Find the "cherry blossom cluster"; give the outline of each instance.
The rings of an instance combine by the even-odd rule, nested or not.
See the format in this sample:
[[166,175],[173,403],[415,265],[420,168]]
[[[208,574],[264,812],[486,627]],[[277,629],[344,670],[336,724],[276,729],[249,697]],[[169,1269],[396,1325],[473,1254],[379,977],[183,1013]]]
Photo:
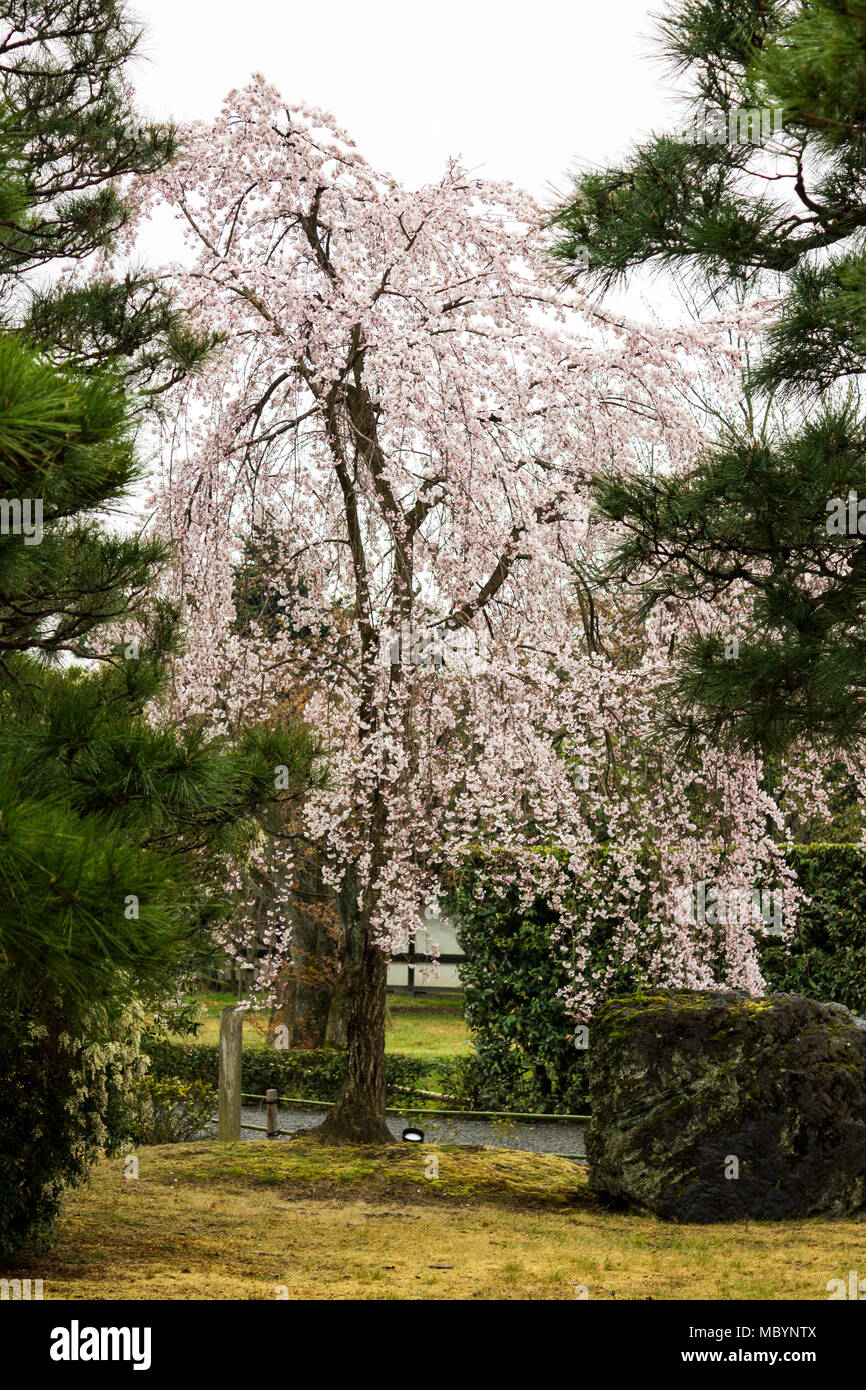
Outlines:
[[[736,631],[737,596],[717,610],[671,608],[647,621],[636,618],[637,594],[597,596],[587,578],[614,538],[592,512],[592,479],[605,469],[686,468],[705,444],[712,417],[737,397],[743,340],[759,328],[767,306],[758,304],[673,329],[619,319],[553,274],[543,212],[526,193],[449,164],[440,180],[413,190],[374,170],[325,112],[287,104],[260,78],[228,98],[218,120],[185,131],[182,157],[158,180],[136,190],[143,211],[168,206],[185,227],[190,254],[170,270],[182,306],[197,328],[226,335],[214,365],[177,389],[169,404],[153,501],[157,526],[175,545],[168,585],[185,610],[189,646],[173,673],[171,718],[205,717],[214,730],[231,729],[244,717],[268,718],[290,697],[322,738],[331,776],[306,807],[306,833],[325,846],[333,885],[351,869],[361,911],[385,952],[395,949],[439,895],[444,874],[477,845],[495,848],[483,891],[546,895],[560,913],[556,947],[569,964],[568,1009],[587,1017],[606,973],[590,966],[589,937],[600,919],[614,920],[610,957],[669,984],[761,986],[754,919],[709,924],[676,911],[684,890],[701,880],[734,894],[761,884],[784,896],[785,920],[793,923],[800,894],[776,844],[783,822],[756,759],[702,746],[687,763],[672,753],[661,715],[675,644],[700,630]],[[249,547],[259,545],[268,602],[239,622],[236,576]],[[404,660],[404,652],[452,651],[465,642],[483,661]],[[275,960],[286,915],[268,929]]]

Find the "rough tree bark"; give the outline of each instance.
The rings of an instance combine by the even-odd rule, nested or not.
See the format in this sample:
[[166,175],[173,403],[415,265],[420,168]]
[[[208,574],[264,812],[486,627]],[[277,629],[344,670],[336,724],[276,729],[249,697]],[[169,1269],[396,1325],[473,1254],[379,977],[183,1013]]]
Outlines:
[[288,1046],[292,1048],[320,1048],[329,1044],[328,1031],[329,1017],[340,970],[341,922],[332,890],[325,885],[322,874],[323,856],[318,846],[308,845],[298,857],[291,899],[291,959],[280,974],[277,1000],[269,1020],[268,1043],[275,1044],[278,1026],[284,1025],[288,1031]]
[[328,1143],[390,1144],[394,1142],[385,1120],[386,1096],[385,1051],[386,993],[388,957],[373,940],[370,925],[374,895],[368,894],[365,908],[359,908],[355,875],[348,872],[337,896],[343,930],[343,969],[340,987],[342,1008],[347,1019],[347,1073],[343,1089],[335,1107],[323,1123],[311,1132],[320,1141]]
[[356,977],[347,1031],[347,1074],[343,1089],[335,1107],[314,1133],[322,1142],[373,1144],[394,1142],[385,1120],[386,1092],[385,1061],[385,1032],[387,956],[370,938],[368,923],[362,919],[358,924],[359,935]]
[[335,986],[330,1000],[325,1039],[325,1046],[345,1049],[348,1042],[348,1025],[352,1010],[356,989],[358,961],[352,954],[357,948],[357,939],[350,941],[344,931],[341,939],[339,968]]

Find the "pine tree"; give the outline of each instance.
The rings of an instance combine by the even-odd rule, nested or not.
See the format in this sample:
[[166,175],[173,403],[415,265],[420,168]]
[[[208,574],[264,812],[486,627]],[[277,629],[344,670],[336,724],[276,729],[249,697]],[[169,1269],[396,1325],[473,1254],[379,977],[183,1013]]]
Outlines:
[[685,646],[674,684],[676,717],[687,743],[695,731],[779,755],[801,736],[835,747],[852,747],[866,734],[866,501],[866,429],[858,400],[866,350],[866,129],[866,8],[844,0],[686,0],[661,24],[666,55],[690,85],[690,124],[675,134],[658,134],[639,147],[623,167],[585,173],[556,217],[558,259],[572,273],[605,291],[645,263],[688,277],[715,296],[782,289],[781,307],[766,337],[764,356],[746,383],[745,422],[733,422],[689,473],[675,477],[658,470],[630,482],[613,474],[597,479],[598,513],[623,524],[626,536],[605,578],[645,582],[645,612],[667,599],[716,599],[742,587],[747,598],[737,660],[730,660],[725,634],[709,634]]
[[[224,889],[227,859],[304,790],[317,749],[299,725],[246,728],[229,743],[192,724],[173,728],[150,717],[162,697],[167,659],[181,644],[176,612],[157,598],[163,543],[111,532],[98,517],[121,503],[141,477],[135,430],[166,384],[205,361],[216,345],[189,332],[157,281],[132,274],[32,290],[32,272],[108,251],[133,213],[118,193],[117,180],[160,167],[175,151],[172,129],[139,125],[129,104],[125,73],[139,36],[112,0],[7,4],[0,47],[0,265],[4,311],[0,347],[0,1252],[50,1234],[64,1186],[84,1176],[100,1147],[122,1138],[116,1111],[136,1066],[143,1009],[164,999],[182,972],[210,950],[207,927],[232,904]],[[276,767],[292,769],[289,789],[276,792]]]

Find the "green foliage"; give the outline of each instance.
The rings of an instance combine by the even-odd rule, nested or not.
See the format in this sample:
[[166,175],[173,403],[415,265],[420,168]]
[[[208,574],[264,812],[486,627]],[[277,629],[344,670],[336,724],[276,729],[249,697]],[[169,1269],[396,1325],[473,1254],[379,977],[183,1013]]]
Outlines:
[[[750,595],[735,661],[726,656],[726,633],[708,632],[681,644],[677,671],[672,682],[684,752],[697,733],[710,740],[783,753],[794,738],[828,739],[832,746],[853,745],[866,731],[866,704],[861,689],[866,662],[866,551],[860,536],[828,534],[826,501],[846,495],[855,478],[866,491],[866,427],[850,408],[825,411],[796,435],[773,445],[737,436],[720,441],[689,475],[610,476],[599,481],[595,498],[600,514],[624,526],[626,538],[607,567],[605,581],[615,585],[643,574],[642,615],[664,602],[711,601],[744,584]],[[655,564],[660,544],[665,548],[665,563]]]
[[193,1138],[208,1126],[217,1104],[217,1091],[200,1081],[185,1081],[175,1077],[160,1077],[145,1075],[134,1082],[129,1099],[129,1135],[132,1142],[138,1145],[152,1145],[184,1142]]
[[456,919],[458,940],[465,955],[460,972],[464,993],[464,1016],[473,1036],[475,1054],[444,1074],[440,1067],[440,1083],[473,1108],[578,1113],[585,1108],[587,1091],[586,1054],[575,1047],[575,1032],[559,993],[567,982],[566,968],[552,937],[557,918],[545,901],[539,900],[522,910],[516,889],[508,890],[503,898],[488,890],[477,898],[478,866],[476,862],[463,868],[445,902],[445,910]]
[[[866,617],[866,537],[826,533],[827,506],[834,498],[866,497],[866,432],[860,411],[860,382],[866,363],[866,136],[866,8],[840,0],[685,0],[671,7],[661,26],[666,53],[681,78],[691,114],[711,111],[721,118],[725,137],[718,143],[690,134],[656,135],[640,146],[622,167],[586,173],[556,217],[558,258],[570,273],[607,288],[646,263],[688,274],[713,301],[757,289],[785,293],[761,361],[746,370],[742,408],[688,473],[678,476],[603,477],[597,481],[597,514],[622,526],[622,544],[601,582],[646,585],[645,612],[662,603],[710,603],[739,591],[745,596],[737,621],[740,659],[726,660],[718,634],[682,646],[670,690],[670,712],[685,749],[697,734],[776,755],[803,737],[835,747],[857,745],[866,732],[864,621]],[[781,131],[774,119],[742,136],[739,121],[743,111],[781,112]]]
[[814,844],[788,847],[787,858],[811,902],[802,908],[794,938],[787,950],[772,938],[762,943],[762,965],[769,990],[800,993],[821,1001],[842,1003],[858,1016],[866,1016],[866,851],[856,844]]
[[[466,1020],[473,1033],[475,1056],[437,1067],[440,1086],[472,1108],[582,1113],[588,1104],[587,1052],[575,1049],[575,1028],[566,1015],[560,992],[567,979],[555,942],[556,913],[541,898],[524,909],[514,889],[501,898],[486,888],[478,898],[474,890],[481,884],[477,861],[462,870],[444,905],[457,920],[458,938],[467,957],[461,967]],[[759,944],[768,991],[800,993],[821,1001],[842,1003],[856,1013],[866,1015],[866,850],[855,845],[818,844],[788,847],[787,858],[812,902],[803,908],[793,941],[785,944],[767,936]],[[609,937],[602,904],[590,942],[591,962],[600,972],[610,967]],[[641,985],[638,948],[635,968],[614,968],[601,992],[602,999],[621,994]]]
[[88,513],[117,502],[137,480],[141,471],[135,459],[128,406],[115,381],[100,373],[86,378],[70,367],[56,368],[38,358],[18,337],[0,335],[0,497],[37,500],[42,508],[42,536],[35,544],[11,531],[0,536],[0,655],[24,651],[55,653],[66,650],[89,656],[88,637],[101,625],[131,617],[152,582],[153,567],[165,557],[164,545],[131,537],[109,537],[95,525]]
[[[629,269],[649,261],[695,271],[717,283],[745,282],[767,271],[791,271],[807,252],[834,246],[862,226],[860,199],[866,156],[862,135],[862,81],[866,68],[866,13],[833,0],[816,0],[807,7],[785,0],[688,0],[670,7],[660,26],[666,56],[688,84],[682,93],[693,115],[705,108],[722,113],[727,128],[738,132],[737,112],[781,108],[785,142],[772,130],[716,142],[658,134],[639,147],[625,166],[580,176],[574,195],[556,214],[559,259],[573,269],[578,246],[589,248],[591,276],[609,287]],[[789,161],[798,205],[793,214],[786,194],[777,198],[762,173],[761,156],[768,145]],[[834,47],[845,54],[844,63],[831,60]]]
[[[304,728],[243,729],[231,744],[195,724],[163,729],[151,717],[164,692],[168,657],[181,649],[177,613],[158,599],[163,543],[108,531],[97,518],[122,502],[142,474],[135,447],[135,427],[163,389],[205,360],[216,339],[197,340],[152,277],[101,278],[91,284],[51,278],[52,263],[113,251],[116,235],[135,216],[118,191],[117,179],[162,168],[176,148],[172,129],[139,123],[130,104],[126,63],[135,52],[139,34],[118,0],[7,0],[0,39],[0,293],[6,312],[0,324],[0,894],[0,1057],[4,1087],[0,1115],[0,1239],[4,1253],[49,1231],[64,1183],[81,1181],[100,1150],[123,1132],[123,1099],[137,1051],[140,1004],[155,1005],[206,952],[205,927],[232,907],[223,890],[226,856],[238,852],[307,785],[317,750]],[[276,793],[275,766],[289,767],[291,787]]]
[[138,1047],[139,1018],[133,1011],[116,1008],[109,1023],[103,1010],[92,1020],[94,1037],[87,1035],[91,1020],[79,1015],[76,1037],[68,1033],[62,1009],[43,1005],[25,1011],[7,996],[5,971],[0,977],[0,1201],[0,1258],[14,1254],[25,1242],[40,1248],[50,1244],[64,1188],[84,1182],[99,1151],[117,1152],[126,1135],[128,1094],[143,1066]]
[[195,912],[169,861],[140,848],[121,831],[109,832],[98,817],[81,817],[59,796],[47,799],[29,796],[15,768],[0,760],[0,894],[3,904],[0,944],[9,997],[24,1006],[35,993],[58,1006],[62,997],[69,1027],[75,1027],[75,1013],[91,1016],[100,1010],[101,991],[117,988],[120,979],[135,979],[140,990],[168,985],[173,969],[192,944]]
[[[0,278],[15,278],[60,259],[81,260],[112,245],[120,232],[133,224],[136,208],[120,191],[125,177],[153,173],[170,161],[177,149],[177,131],[169,124],[142,121],[130,104],[127,65],[136,55],[141,33],[122,0],[6,0],[0,47],[0,249]],[[98,277],[84,285],[40,285],[21,300],[18,325],[31,343],[56,363],[75,358],[87,371],[110,367],[153,405],[167,385],[203,364],[220,341],[220,334],[195,335],[184,325],[162,283],[152,275],[129,272],[121,278]]]
[[121,0],[5,0],[0,60],[3,131],[12,146],[11,169],[26,189],[29,215],[15,228],[6,227],[0,251],[0,275],[16,274],[60,256],[81,257],[103,248],[130,219],[131,211],[118,194],[115,181],[128,174],[159,170],[175,154],[176,134],[170,126],[140,123],[130,105],[125,70],[138,45],[140,33]]
[[105,666],[98,674],[33,668],[24,682],[0,690],[0,897],[5,905],[0,925],[0,947],[18,997],[37,992],[52,998],[61,988],[68,1011],[82,998],[97,1007],[101,992],[122,980],[153,992],[167,986],[180,963],[206,947],[203,929],[232,906],[222,889],[220,853],[242,848],[274,798],[273,767],[281,763],[294,771],[295,793],[304,785],[316,748],[300,728],[248,730],[232,745],[193,726],[182,729],[154,727],[138,706],[150,684],[145,657],[141,671],[132,663]]
[[[347,1072],[345,1052],[331,1049],[280,1050],[273,1048],[243,1048],[242,1089],[246,1094],[263,1096],[268,1089],[276,1088],[280,1096],[328,1101],[338,1099]],[[218,1085],[219,1069],[219,1045],[147,1037],[143,1047],[150,1060],[150,1075],[160,1078],[180,1078],[186,1081],[200,1081],[210,1086]],[[387,1053],[385,1063],[389,1106],[410,1105],[430,1065],[423,1059]]]
[[50,286],[33,294],[22,326],[28,340],[55,361],[71,355],[91,372],[119,361],[126,383],[141,392],[153,408],[165,389],[204,366],[224,340],[224,335],[211,333],[199,336],[188,328],[174,307],[158,277],[127,273],[119,280],[97,279],[77,288]]

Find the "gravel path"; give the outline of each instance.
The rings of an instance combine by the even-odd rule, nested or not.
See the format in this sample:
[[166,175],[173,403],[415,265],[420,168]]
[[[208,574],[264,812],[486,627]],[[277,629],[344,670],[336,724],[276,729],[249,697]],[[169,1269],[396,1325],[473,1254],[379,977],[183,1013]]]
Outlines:
[[[551,1153],[580,1159],[584,1158],[584,1125],[551,1121],[532,1123],[510,1121],[472,1120],[446,1117],[422,1118],[421,1125],[427,1141],[510,1148],[539,1153]],[[323,1111],[291,1110],[280,1108],[277,1116],[281,1133],[288,1133],[315,1125],[323,1116]],[[265,1108],[243,1107],[241,1120],[243,1139],[259,1140],[266,1137],[261,1131],[247,1127],[253,1125],[265,1126],[266,1120]],[[411,1121],[388,1115],[387,1122],[396,1140],[400,1139],[402,1131]]]

